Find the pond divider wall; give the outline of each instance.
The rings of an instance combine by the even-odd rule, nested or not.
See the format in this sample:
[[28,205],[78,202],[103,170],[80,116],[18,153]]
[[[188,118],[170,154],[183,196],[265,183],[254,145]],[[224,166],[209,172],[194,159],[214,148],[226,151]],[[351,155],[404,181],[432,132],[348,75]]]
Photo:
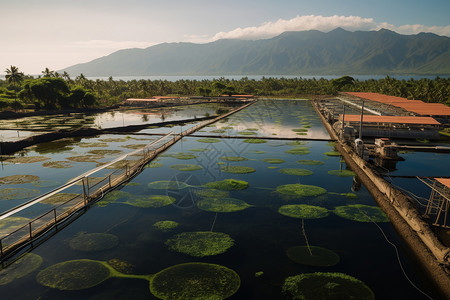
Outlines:
[[449,274],[450,258],[450,248],[443,245],[430,228],[429,224],[425,222],[413,204],[413,200],[394,187],[380,176],[362,159],[347,145],[343,144],[338,138],[332,127],[325,119],[320,112],[313,100],[313,105],[321,118],[323,123],[331,137],[337,139],[336,149],[340,152],[346,163],[356,174],[361,181],[366,187],[382,210],[384,211],[399,234],[408,245],[410,249],[418,259],[424,269],[432,280],[437,286],[442,294],[447,298],[450,293],[450,278]]
[[[88,208],[102,197],[108,192],[118,187],[140,173],[146,164],[153,160],[156,156],[165,151],[182,138],[208,125],[226,117],[243,109],[255,102],[251,102],[230,112],[199,124],[178,134],[170,133],[149,144],[143,148],[134,151],[121,156],[114,160],[89,171],[71,180],[62,186],[28,201],[14,208],[0,214],[0,221],[5,220],[9,217],[12,218],[26,209],[34,205],[61,193],[78,184],[82,185],[82,191],[75,195],[70,199],[61,204],[55,204],[53,208],[29,221],[16,227],[8,234],[0,238],[0,262],[3,263],[25,249],[28,246],[32,248],[51,233],[56,234],[52,229],[65,226],[70,221],[76,219],[76,214],[80,215]],[[88,182],[94,178],[89,177],[109,167],[113,167],[115,170],[106,175],[102,175],[100,180],[91,184]],[[121,166],[116,165],[122,162]],[[129,160],[129,158],[139,158]]]

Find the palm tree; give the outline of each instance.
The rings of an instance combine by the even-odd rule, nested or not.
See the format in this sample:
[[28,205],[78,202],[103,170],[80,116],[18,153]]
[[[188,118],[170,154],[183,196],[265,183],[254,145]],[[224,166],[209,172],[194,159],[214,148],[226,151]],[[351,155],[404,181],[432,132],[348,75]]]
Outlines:
[[45,70],[40,73],[44,74],[44,77],[55,77],[55,72],[50,70],[49,69],[49,68],[45,68]]
[[24,73],[19,71],[18,67],[14,66],[11,65],[10,69],[6,69],[6,71],[4,71],[8,74],[5,77],[5,79],[11,84],[12,82],[13,86],[15,95],[15,101],[17,97],[16,92],[16,84],[22,82],[24,78]]

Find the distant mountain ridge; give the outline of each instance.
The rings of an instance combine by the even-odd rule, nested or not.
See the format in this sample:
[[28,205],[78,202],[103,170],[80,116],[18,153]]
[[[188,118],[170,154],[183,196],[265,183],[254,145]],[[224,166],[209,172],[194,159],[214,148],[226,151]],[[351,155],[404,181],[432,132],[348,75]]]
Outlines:
[[136,76],[159,75],[316,75],[353,74],[366,75],[389,74],[442,74],[450,74],[450,38],[429,33],[421,33],[414,35],[402,35],[386,29],[375,31],[360,31],[352,32],[338,28],[326,33],[315,30],[292,32],[285,32],[273,38],[253,41],[247,40],[219,40],[206,44],[182,43],[163,43],[143,49],[124,49],[86,63],[74,65],[59,71],[65,71],[74,76],[82,73],[86,76]]

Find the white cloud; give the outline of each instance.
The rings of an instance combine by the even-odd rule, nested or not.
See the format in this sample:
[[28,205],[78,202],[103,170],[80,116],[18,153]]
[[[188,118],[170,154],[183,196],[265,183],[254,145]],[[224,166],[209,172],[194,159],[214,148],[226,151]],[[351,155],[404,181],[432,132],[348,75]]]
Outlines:
[[[337,16],[306,15],[304,16],[297,16],[288,20],[282,19],[272,22],[266,22],[258,26],[239,28],[226,32],[220,32],[214,35],[214,37],[208,39],[204,38],[202,42],[208,42],[220,39],[241,39],[252,40],[270,38],[280,34],[286,31],[318,30],[326,32],[339,27],[352,31],[361,30],[377,30],[383,28],[389,29],[404,34],[416,34],[422,32],[431,32],[439,35],[450,36],[450,26],[434,26],[428,27],[421,24],[396,26],[388,23],[378,23],[372,18],[365,18],[357,16]],[[200,37],[195,41],[200,42]]]

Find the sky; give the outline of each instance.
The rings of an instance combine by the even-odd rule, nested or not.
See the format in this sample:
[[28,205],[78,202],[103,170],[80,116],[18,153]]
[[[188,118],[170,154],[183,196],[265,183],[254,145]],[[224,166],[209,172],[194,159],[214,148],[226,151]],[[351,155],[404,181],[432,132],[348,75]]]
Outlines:
[[57,70],[108,55],[120,49],[135,48],[146,48],[163,42],[183,42],[206,43],[221,39],[248,39],[253,40],[273,37],[286,31],[318,30],[327,32],[337,27],[352,31],[363,30],[377,30],[385,28],[404,34],[416,34],[420,32],[429,32],[450,37],[450,0],[339,0],[275,0],[125,0],[0,0],[0,30],[1,34],[0,51],[0,75],[4,75],[6,69],[16,65],[25,74],[38,75],[46,68]]

